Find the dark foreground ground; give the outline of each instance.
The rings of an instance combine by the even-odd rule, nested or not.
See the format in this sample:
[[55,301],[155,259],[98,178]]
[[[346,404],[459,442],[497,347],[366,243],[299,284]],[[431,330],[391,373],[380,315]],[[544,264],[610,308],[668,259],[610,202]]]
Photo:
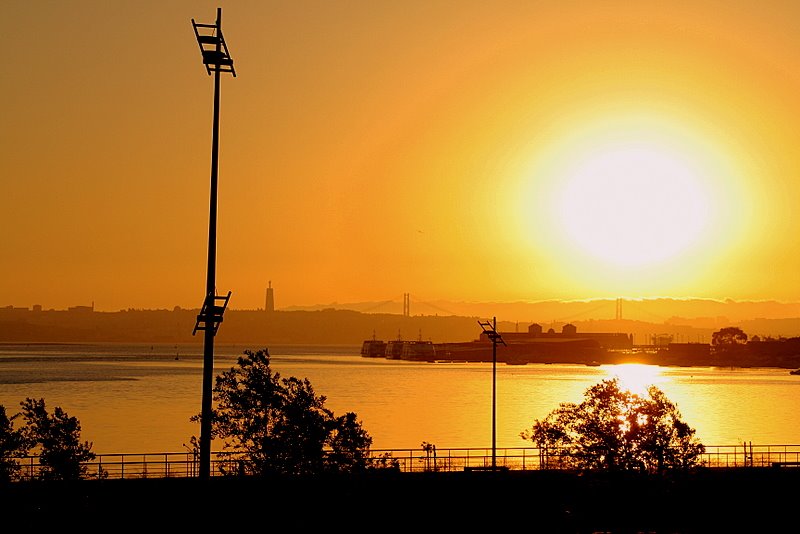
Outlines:
[[800,532],[796,517],[800,504],[800,468],[703,469],[695,473],[660,477],[629,474],[582,474],[540,471],[513,472],[385,473],[360,476],[304,479],[237,479],[216,477],[204,482],[193,479],[133,479],[50,483],[28,482],[0,486],[0,532],[96,531],[101,532],[182,532],[187,530],[241,532],[465,532],[621,533]]

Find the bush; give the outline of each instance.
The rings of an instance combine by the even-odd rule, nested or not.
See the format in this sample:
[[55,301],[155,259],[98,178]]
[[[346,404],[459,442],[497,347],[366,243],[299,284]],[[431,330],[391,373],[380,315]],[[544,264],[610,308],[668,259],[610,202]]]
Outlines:
[[523,439],[530,440],[542,450],[544,467],[556,462],[561,467],[584,469],[629,470],[660,472],[669,468],[686,469],[697,465],[705,448],[695,437],[695,431],[682,421],[676,406],[655,386],[649,386],[646,398],[620,389],[618,378],[605,380],[587,389],[584,400],[581,404],[563,403],[543,420],[535,420],[531,429],[519,434]]

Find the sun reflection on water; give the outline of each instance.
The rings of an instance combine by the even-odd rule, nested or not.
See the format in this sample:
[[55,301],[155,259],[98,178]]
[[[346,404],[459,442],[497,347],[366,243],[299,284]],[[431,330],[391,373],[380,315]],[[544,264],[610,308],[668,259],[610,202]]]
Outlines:
[[660,384],[669,379],[662,373],[662,368],[658,366],[633,363],[604,366],[608,373],[607,378],[618,378],[622,389],[638,395],[646,395],[649,386],[656,386],[660,388]]

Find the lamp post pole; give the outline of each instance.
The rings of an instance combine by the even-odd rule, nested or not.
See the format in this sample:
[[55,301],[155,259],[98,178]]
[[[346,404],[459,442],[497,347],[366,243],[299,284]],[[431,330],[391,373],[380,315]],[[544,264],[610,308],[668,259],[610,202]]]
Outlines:
[[[493,353],[492,368],[492,469],[496,470],[496,365],[497,359],[496,340],[493,339],[492,348]],[[493,331],[496,327],[496,318],[493,318]]]
[[506,344],[502,337],[496,330],[496,317],[493,317],[492,322],[479,322],[484,331],[492,342],[492,465],[491,463],[492,471],[496,471],[496,370],[497,354],[496,349],[498,341],[504,345]]
[[[211,172],[206,295],[201,312],[198,316],[195,331],[204,329],[204,346],[200,441],[199,446],[199,478],[204,479],[210,478],[212,393],[214,349],[214,338],[229,298],[230,291],[226,297],[216,297],[216,246],[219,135],[220,79],[220,72],[230,72],[236,76],[222,33],[221,20],[221,8],[217,8],[217,21],[213,24],[198,24],[192,18],[192,23],[208,74],[214,73],[214,97],[212,139]],[[224,306],[217,306],[216,300],[224,300]]]
[[[210,208],[209,214],[208,253],[206,295],[216,295],[215,275],[216,271],[216,242],[218,179],[219,116],[220,86],[220,70],[214,70],[214,98],[211,163]],[[206,479],[210,476],[211,421],[214,348],[214,329],[206,328],[204,332],[204,346],[201,423],[200,440],[200,477]],[[218,9],[217,26],[221,25],[220,13]],[[220,46],[217,42],[217,52]],[[211,308],[207,307],[207,313]],[[208,321],[206,317],[206,326]]]

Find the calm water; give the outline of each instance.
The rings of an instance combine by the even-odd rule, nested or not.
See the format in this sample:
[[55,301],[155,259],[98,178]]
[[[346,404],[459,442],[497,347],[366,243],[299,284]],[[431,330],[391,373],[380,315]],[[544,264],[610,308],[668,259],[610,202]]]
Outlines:
[[[100,454],[170,452],[182,451],[192,435],[199,435],[199,425],[189,422],[191,416],[200,411],[202,380],[202,345],[0,345],[0,402],[9,413],[15,413],[24,397],[44,398],[49,411],[58,406],[81,421],[82,439],[93,443],[93,451]],[[675,368],[633,365],[628,366],[538,365],[510,366],[496,365],[496,439],[498,448],[531,446],[518,435],[563,402],[581,402],[585,389],[605,378],[618,375],[633,390],[653,383],[666,393],[705,445],[735,445],[744,441],[759,445],[800,443],[800,376],[792,376],[784,369]],[[337,415],[353,410],[374,440],[373,449],[419,448],[423,440],[442,448],[492,447],[492,363],[424,363],[362,358],[355,347],[270,347],[272,367],[284,377],[308,378],[318,395],[327,396],[326,406]],[[231,368],[244,349],[260,347],[219,345],[215,349],[215,375]]]

